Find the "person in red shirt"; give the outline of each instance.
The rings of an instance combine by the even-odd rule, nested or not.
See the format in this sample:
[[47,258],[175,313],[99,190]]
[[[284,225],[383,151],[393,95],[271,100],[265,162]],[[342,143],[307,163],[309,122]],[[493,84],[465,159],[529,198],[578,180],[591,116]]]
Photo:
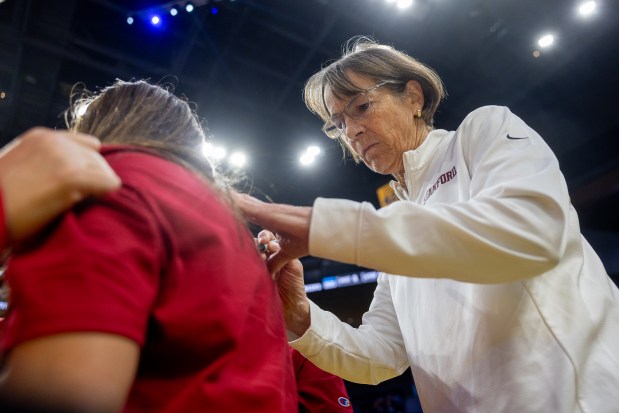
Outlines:
[[94,97],[83,116],[76,119],[73,130],[98,136],[104,143],[121,144],[103,148],[102,155],[123,182],[121,189],[98,200],[82,203],[65,214],[49,230],[15,251],[7,267],[7,279],[11,288],[9,311],[0,336],[0,347],[5,354],[0,391],[0,410],[38,412],[270,412],[294,412],[297,408],[296,386],[277,291],[243,223],[235,217],[207,162],[201,158],[198,149],[205,135],[187,104],[161,88],[142,82],[119,82]]

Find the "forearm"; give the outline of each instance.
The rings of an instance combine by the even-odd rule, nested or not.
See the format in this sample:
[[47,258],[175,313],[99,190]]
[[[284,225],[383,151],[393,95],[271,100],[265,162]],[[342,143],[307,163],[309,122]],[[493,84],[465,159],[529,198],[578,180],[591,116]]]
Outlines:
[[119,413],[119,409],[111,408],[107,402],[95,403],[84,394],[76,394],[76,388],[62,387],[63,380],[58,380],[59,376],[51,377],[47,376],[44,372],[40,372],[46,379],[37,376],[37,372],[25,372],[3,371],[3,377],[0,381],[0,411],[16,413]]
[[299,302],[292,308],[284,308],[285,321],[287,330],[299,337],[305,334],[310,327],[311,323],[310,306],[309,300],[306,299],[301,302]]
[[[25,342],[13,348],[5,361],[0,381],[0,411],[21,411],[29,413],[118,413],[122,410],[136,371],[139,353],[139,348],[137,344],[123,337],[99,333],[66,333],[47,336]],[[16,410],[5,409],[10,406]]]
[[343,323],[333,314],[322,310],[312,302],[311,308],[312,314],[312,326],[304,335],[289,343],[317,366],[323,370],[353,382],[368,384],[376,384],[401,374],[408,367],[408,363],[399,331],[378,331],[372,326],[366,325],[356,329],[347,324]]
[[[310,235],[310,254],[324,258],[351,263],[395,274],[420,277],[450,278],[461,281],[482,283],[509,282],[538,275],[554,267],[564,252],[568,228],[569,210],[550,197],[542,202],[532,202],[524,197],[504,200],[487,197],[455,204],[427,207],[403,201],[377,211],[371,205],[339,200],[316,200]],[[326,242],[330,239],[337,239],[338,243]]]

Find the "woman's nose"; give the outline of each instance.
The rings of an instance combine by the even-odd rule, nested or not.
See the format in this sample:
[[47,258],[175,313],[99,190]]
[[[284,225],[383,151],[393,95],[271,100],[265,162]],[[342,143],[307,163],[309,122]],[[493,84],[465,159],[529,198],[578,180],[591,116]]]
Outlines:
[[356,140],[362,135],[365,130],[365,128],[360,120],[348,117],[346,120],[345,129],[345,134],[348,139],[352,141]]

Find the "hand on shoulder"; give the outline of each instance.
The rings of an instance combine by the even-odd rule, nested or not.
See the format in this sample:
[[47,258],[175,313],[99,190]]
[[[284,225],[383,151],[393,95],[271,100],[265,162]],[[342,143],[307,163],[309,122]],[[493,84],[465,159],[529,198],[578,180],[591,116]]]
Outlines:
[[35,233],[56,216],[73,206],[77,202],[91,196],[98,196],[119,188],[121,184],[120,180],[98,152],[101,142],[89,135],[68,133],[68,131],[55,131],[47,128],[37,127],[29,130],[4,147],[0,152],[0,186],[2,193],[7,237],[10,243],[19,243]]

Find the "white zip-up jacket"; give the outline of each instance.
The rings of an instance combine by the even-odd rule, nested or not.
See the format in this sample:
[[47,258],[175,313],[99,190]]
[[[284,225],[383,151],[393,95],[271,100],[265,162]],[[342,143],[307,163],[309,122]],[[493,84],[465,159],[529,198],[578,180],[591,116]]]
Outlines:
[[377,383],[401,374],[410,365],[424,412],[593,412],[619,412],[619,293],[599,259],[580,232],[577,214],[571,205],[566,184],[554,154],[538,134],[505,107],[483,107],[469,114],[456,131],[433,130],[418,149],[404,153],[406,189],[392,182],[401,200],[377,211],[371,204],[335,199],[317,199],[314,205],[310,230],[310,255],[381,270],[373,300],[358,329],[343,323],[311,302],[311,328],[291,344],[319,367],[356,383]]

